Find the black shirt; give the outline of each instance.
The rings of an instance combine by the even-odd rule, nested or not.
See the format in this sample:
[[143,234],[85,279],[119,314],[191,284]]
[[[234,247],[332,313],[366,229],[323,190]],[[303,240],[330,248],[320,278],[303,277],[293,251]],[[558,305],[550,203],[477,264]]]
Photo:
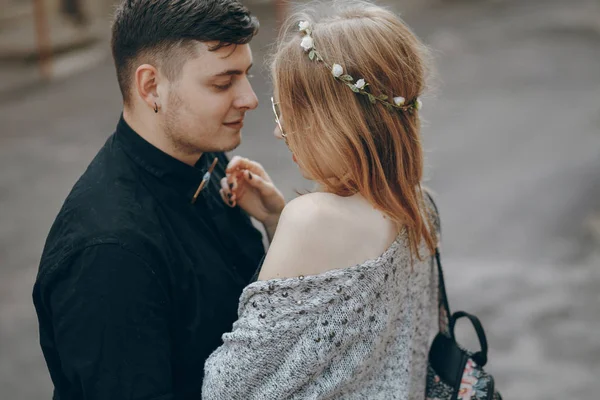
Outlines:
[[[223,153],[205,153],[194,167],[188,166],[157,149],[140,137],[121,119],[115,132],[108,140],[68,196],[48,236],[33,294],[39,321],[41,346],[55,387],[54,399],[145,399],[200,399],[205,359],[221,344],[221,334],[230,330],[237,316],[238,297],[249,282],[264,254],[261,235],[252,225],[247,215],[222,203],[219,194],[220,182],[228,161]],[[215,156],[219,162],[209,183],[193,205],[191,199]]]

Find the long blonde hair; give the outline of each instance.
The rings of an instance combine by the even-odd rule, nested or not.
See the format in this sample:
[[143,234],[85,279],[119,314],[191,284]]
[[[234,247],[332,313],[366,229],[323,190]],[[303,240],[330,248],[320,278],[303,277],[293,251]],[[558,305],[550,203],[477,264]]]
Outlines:
[[311,61],[300,45],[302,38],[298,28],[299,21],[310,21],[315,46],[328,64],[339,63],[346,72],[356,79],[363,79],[370,84],[369,89],[373,95],[402,96],[409,102],[421,96],[425,88],[427,49],[403,22],[390,11],[363,1],[344,1],[342,5],[334,6],[334,15],[317,20],[310,12],[315,10],[311,7],[293,14],[284,25],[272,63],[272,74],[289,146],[306,172],[329,192],[344,196],[359,193],[401,227],[406,227],[412,254],[421,259],[418,249],[423,240],[432,253],[436,247],[431,221],[425,217],[423,194],[421,183],[423,172],[423,153],[420,136],[419,112],[391,111],[379,103],[371,104],[367,96],[356,94],[336,79],[323,63]]

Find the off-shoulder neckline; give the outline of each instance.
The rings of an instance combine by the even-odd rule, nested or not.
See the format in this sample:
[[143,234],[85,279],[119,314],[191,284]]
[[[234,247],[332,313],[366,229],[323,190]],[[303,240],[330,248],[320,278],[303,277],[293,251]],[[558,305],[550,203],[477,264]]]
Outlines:
[[318,274],[308,275],[302,275],[294,277],[276,278],[265,280],[257,280],[251,283],[247,287],[247,289],[252,286],[260,286],[272,284],[283,284],[301,280],[302,281],[314,281],[343,274],[347,274],[368,267],[380,265],[391,258],[392,255],[401,244],[405,244],[407,239],[406,234],[406,229],[403,228],[394,240],[382,254],[374,258],[368,259],[360,263],[345,267],[331,269]]

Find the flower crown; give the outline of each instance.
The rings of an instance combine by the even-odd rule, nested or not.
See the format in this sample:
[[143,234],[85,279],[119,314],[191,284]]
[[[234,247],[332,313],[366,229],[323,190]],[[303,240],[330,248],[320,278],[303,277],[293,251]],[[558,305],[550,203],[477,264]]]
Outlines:
[[406,103],[406,99],[401,96],[394,97],[390,100],[388,96],[384,94],[376,96],[366,90],[369,85],[364,79],[359,79],[355,81],[353,77],[345,73],[343,67],[339,64],[334,64],[331,66],[325,61],[314,45],[314,41],[312,37],[312,29],[309,21],[301,21],[299,24],[299,31],[304,34],[301,42],[301,46],[308,55],[310,60],[321,62],[330,70],[335,79],[344,83],[355,93],[367,96],[372,105],[379,101],[391,111],[394,109],[411,113],[415,110],[420,110],[422,107],[422,102],[418,97],[409,103]]

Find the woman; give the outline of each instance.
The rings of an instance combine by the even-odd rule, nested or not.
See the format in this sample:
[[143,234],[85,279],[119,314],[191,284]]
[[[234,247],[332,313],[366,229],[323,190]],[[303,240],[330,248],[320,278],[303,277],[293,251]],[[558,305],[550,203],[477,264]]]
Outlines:
[[[247,286],[240,299],[238,320],[206,363],[203,399],[424,399],[429,339],[436,329],[437,281],[432,257],[437,241],[430,204],[421,188],[423,160],[419,129],[420,96],[425,88],[425,48],[402,21],[385,9],[360,2],[347,6],[331,17],[319,20],[303,12],[292,16],[273,59],[272,69],[275,91],[273,107],[277,124],[275,135],[285,140],[303,175],[319,183],[322,191],[301,196],[286,205],[257,281]],[[239,181],[231,188],[224,184],[223,198],[244,208],[246,192],[263,185],[263,190],[271,190],[274,208],[281,198],[259,164],[237,159],[230,164],[230,171]]]

